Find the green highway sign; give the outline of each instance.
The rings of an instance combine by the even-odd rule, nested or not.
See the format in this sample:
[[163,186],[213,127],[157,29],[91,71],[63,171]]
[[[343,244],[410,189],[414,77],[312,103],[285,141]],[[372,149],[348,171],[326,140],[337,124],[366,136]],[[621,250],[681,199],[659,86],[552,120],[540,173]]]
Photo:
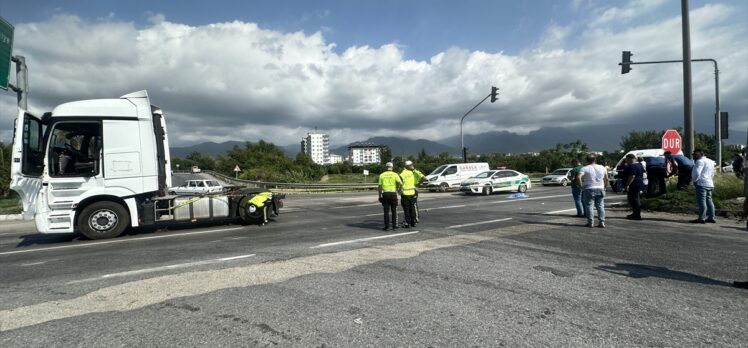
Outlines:
[[13,42],[14,27],[3,18],[0,16],[0,88],[7,90],[9,82]]

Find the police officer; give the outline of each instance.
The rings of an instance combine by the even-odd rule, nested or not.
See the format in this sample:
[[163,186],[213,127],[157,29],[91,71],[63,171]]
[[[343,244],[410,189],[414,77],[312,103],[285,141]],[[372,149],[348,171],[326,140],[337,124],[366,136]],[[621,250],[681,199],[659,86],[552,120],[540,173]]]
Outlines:
[[[386,165],[387,170],[380,174],[378,184],[379,200],[383,207],[384,211],[384,221],[385,225],[383,230],[388,231],[390,228],[397,229],[398,219],[397,221],[398,190],[402,188],[403,183],[399,175],[393,171],[393,166],[392,162],[387,162]],[[391,213],[392,218],[391,222],[389,213]]]
[[417,203],[418,193],[415,186],[420,183],[425,177],[421,172],[415,169],[412,161],[409,160],[405,162],[405,169],[400,174],[403,183],[401,196],[405,219],[403,226],[404,228],[415,227],[418,222],[418,214]]

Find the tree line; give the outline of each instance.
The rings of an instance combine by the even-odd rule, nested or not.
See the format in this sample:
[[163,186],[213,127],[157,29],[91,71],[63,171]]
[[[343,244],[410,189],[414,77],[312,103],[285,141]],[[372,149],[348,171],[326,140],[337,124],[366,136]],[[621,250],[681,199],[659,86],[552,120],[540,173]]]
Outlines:
[[[382,148],[382,162],[363,166],[355,166],[347,162],[327,165],[316,164],[305,153],[298,153],[295,158],[290,158],[278,147],[271,143],[262,140],[256,143],[246,142],[243,147],[236,146],[224,155],[213,157],[194,152],[184,158],[172,158],[172,166],[179,164],[181,169],[188,169],[194,165],[207,170],[214,170],[230,176],[234,175],[233,169],[237,164],[242,169],[239,178],[250,180],[285,182],[317,182],[324,176],[330,174],[362,174],[364,169],[373,174],[379,174],[385,170],[384,163],[391,160],[396,168],[404,168],[404,161],[412,160],[418,169],[427,174],[442,164],[461,162],[460,158],[445,152],[437,155],[429,155],[422,149],[418,154],[406,156],[392,156],[388,147]],[[468,156],[469,162],[488,162],[491,168],[505,167],[527,173],[546,173],[562,167],[569,167],[572,159],[582,160],[591,150],[588,145],[580,140],[576,140],[534,153],[515,154],[499,153]],[[612,167],[618,162],[625,152],[636,149],[660,148],[663,131],[632,131],[622,137],[619,144],[621,150],[612,152],[606,151],[598,153],[598,163]],[[714,154],[715,144],[713,137],[698,132],[695,143],[696,147],[703,148],[709,154]],[[727,159],[740,149],[733,145],[723,147],[723,156]]]
[[[347,162],[327,165],[315,164],[308,155],[299,152],[294,159],[286,156],[282,149],[272,143],[261,140],[257,142],[247,142],[242,146],[236,146],[223,155],[209,156],[195,151],[183,158],[175,157],[171,159],[172,170],[188,170],[195,165],[205,170],[212,170],[234,177],[233,169],[237,164],[242,170],[239,174],[240,179],[281,182],[317,182],[324,176],[330,174],[361,174],[367,169],[372,175],[379,174],[385,170],[384,163],[391,160],[398,169],[403,168],[406,160],[412,160],[418,169],[427,174],[442,164],[461,162],[460,158],[445,152],[437,155],[429,155],[423,150],[414,155],[393,157],[389,148],[385,146],[382,151],[383,162],[361,166],[355,166]],[[569,167],[572,159],[582,159],[591,150],[583,141],[578,140],[534,153],[517,154],[497,153],[481,155],[470,155],[467,159],[471,162],[488,162],[491,168],[504,167],[527,173],[544,173],[563,167]],[[619,143],[620,151],[599,153],[600,164],[612,166],[620,159],[625,152],[636,149],[659,148],[663,131],[632,131],[622,137]],[[12,145],[0,142],[0,197],[8,197],[9,191]],[[695,147],[704,149],[708,156],[714,157],[716,146],[713,136],[697,132],[695,139]],[[740,150],[736,145],[723,146],[723,159],[728,160]]]

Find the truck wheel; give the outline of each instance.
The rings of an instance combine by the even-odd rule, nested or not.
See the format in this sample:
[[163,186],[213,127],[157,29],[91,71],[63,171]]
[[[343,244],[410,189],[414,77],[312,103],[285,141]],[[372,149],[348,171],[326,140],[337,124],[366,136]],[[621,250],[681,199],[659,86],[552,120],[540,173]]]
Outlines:
[[101,201],[91,204],[82,210],[78,219],[78,227],[80,231],[86,238],[94,240],[99,239],[113,238],[118,236],[123,233],[130,223],[130,218],[126,209],[121,205],[117,203],[109,201]]
[[248,224],[260,224],[264,223],[263,211],[266,207],[260,208],[249,202],[253,196],[245,196],[240,202],[238,208],[239,209],[238,214],[243,223]]
[[483,194],[487,196],[492,194],[493,189],[492,188],[491,186],[485,186],[483,189]]
[[523,193],[527,191],[527,185],[525,183],[521,183],[518,188],[518,192]]
[[445,192],[449,189],[449,185],[446,183],[441,183],[439,186],[439,192]]

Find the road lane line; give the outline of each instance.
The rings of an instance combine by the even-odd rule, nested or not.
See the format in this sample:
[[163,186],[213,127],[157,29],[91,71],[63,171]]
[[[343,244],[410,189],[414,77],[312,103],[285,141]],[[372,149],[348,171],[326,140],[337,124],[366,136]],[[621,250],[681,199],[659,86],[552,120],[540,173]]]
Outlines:
[[568,209],[553,211],[544,213],[542,214],[548,215],[552,215],[560,213],[564,213],[569,212],[576,211],[576,208],[570,208],[572,209]]
[[80,244],[59,246],[53,247],[28,249],[4,252],[0,252],[0,256],[24,253],[37,252],[53,250],[93,246],[105,244],[109,244],[129,242],[173,237],[195,235],[220,232],[243,229],[245,227],[237,227],[233,228],[229,228],[213,230],[199,231],[183,233],[179,233],[163,235],[123,239],[112,240],[96,242],[88,242]]
[[423,208],[424,211],[427,211],[441,209],[448,209],[465,207],[468,205],[464,204],[462,205],[457,205],[441,207],[429,208]]
[[38,265],[47,263],[49,261],[42,261],[40,262],[24,263],[20,265],[24,267]]
[[421,232],[419,231],[410,231],[412,232],[407,232],[387,235],[372,237],[358,239],[327,243],[314,246],[309,248],[319,248],[338,245],[354,243],[367,241],[380,239],[396,237],[413,234]]
[[381,203],[368,203],[366,204],[362,204],[350,205],[344,206],[332,207],[329,209],[340,209],[356,207],[363,207],[370,206],[381,205]]
[[566,197],[571,195],[569,194],[561,194],[563,195],[559,195],[541,196],[537,197],[519,198],[507,200],[488,202],[484,202],[487,204],[496,204],[501,203],[518,202],[532,200],[538,200],[542,199],[551,198]]
[[257,255],[255,254],[250,254],[246,255],[242,255],[230,257],[220,258],[216,260],[223,261],[227,261],[234,260],[251,257]]
[[503,218],[501,219],[491,220],[465,224],[455,225],[449,226],[445,228],[447,229],[451,229],[465,227],[478,225],[507,221],[513,219],[511,218]]
[[175,269],[212,264],[246,258],[255,256],[257,254],[249,254],[247,255],[243,255],[199,261],[155,267],[141,269],[129,271],[107,274],[101,276],[68,282],[67,285],[73,284],[98,280],[120,277],[143,274]]

